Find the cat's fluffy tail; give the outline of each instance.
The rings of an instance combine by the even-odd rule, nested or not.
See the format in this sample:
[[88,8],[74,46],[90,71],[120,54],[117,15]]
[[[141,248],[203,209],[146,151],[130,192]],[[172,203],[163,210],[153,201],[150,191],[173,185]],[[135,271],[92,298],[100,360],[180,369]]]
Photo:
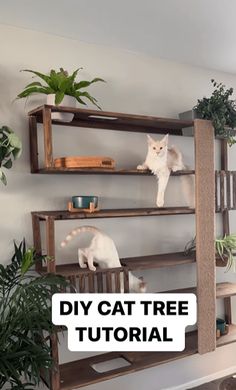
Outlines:
[[81,233],[89,232],[95,234],[100,233],[100,230],[92,226],[83,226],[74,229],[66,236],[65,240],[62,241],[60,245],[62,246],[60,247],[65,247],[74,237]]
[[[195,208],[195,176],[191,174],[192,175],[181,175],[181,181],[183,193],[184,198],[189,208]],[[186,170],[190,168],[186,167],[188,166],[184,166],[184,171],[186,168]]]

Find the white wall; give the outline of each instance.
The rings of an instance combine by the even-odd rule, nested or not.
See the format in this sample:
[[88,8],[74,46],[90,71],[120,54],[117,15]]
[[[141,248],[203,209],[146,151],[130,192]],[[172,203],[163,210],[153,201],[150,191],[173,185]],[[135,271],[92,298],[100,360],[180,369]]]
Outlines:
[[[144,56],[139,54],[79,42],[32,31],[8,27],[1,25],[0,30],[1,61],[0,66],[0,124],[8,124],[22,137],[24,147],[23,156],[15,165],[14,169],[8,173],[8,187],[0,186],[0,236],[1,262],[6,264],[12,252],[12,239],[20,240],[25,236],[28,243],[32,243],[31,217],[29,213],[33,210],[43,210],[64,209],[71,195],[93,193],[99,195],[102,207],[134,207],[140,205],[154,205],[156,187],[154,178],[102,176],[62,176],[30,175],[29,161],[27,112],[31,107],[44,103],[44,97],[39,97],[26,105],[23,101],[11,102],[30,80],[30,74],[18,73],[22,69],[27,68],[46,72],[51,68],[63,67],[71,71],[80,66],[85,66],[80,76],[87,78],[99,76],[107,80],[107,84],[98,84],[90,88],[104,110],[171,117],[177,117],[178,113],[191,108],[199,97],[210,92],[210,81],[212,77],[236,88],[236,76],[193,67]],[[180,250],[194,234],[194,218],[190,216],[171,217],[95,220],[94,225],[101,227],[114,238],[121,256],[126,256]],[[96,389],[137,389],[142,390],[147,388],[158,390],[182,384],[229,367],[235,365],[235,344],[203,357],[195,356],[96,385]],[[83,129],[57,128],[55,132],[55,156],[70,154],[106,154],[114,157],[120,166],[134,167],[144,158],[146,149],[145,135]],[[176,268],[166,269],[144,274],[149,283],[149,290],[154,291],[193,285],[195,281],[195,266],[189,265]],[[178,179],[172,178],[167,191],[167,205],[182,204]],[[188,164],[193,165],[193,150],[192,139],[172,137],[172,141],[182,149]],[[59,224],[56,237],[59,243],[73,223],[66,222]],[[66,259],[75,259],[78,240],[66,252]],[[218,280],[235,279],[235,275],[218,271]],[[71,360],[71,356],[65,349],[65,343],[62,343],[61,361]],[[235,149],[230,152],[231,170],[236,162]],[[58,260],[63,261],[64,253],[58,250]],[[232,226],[236,230],[236,219],[233,215]],[[95,389],[94,385],[86,389]],[[218,310],[222,312],[222,304]]]

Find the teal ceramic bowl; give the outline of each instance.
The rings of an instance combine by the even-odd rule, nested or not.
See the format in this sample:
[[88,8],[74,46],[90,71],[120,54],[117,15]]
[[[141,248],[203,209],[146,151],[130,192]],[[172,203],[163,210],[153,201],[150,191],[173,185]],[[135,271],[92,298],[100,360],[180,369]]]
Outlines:
[[81,209],[79,208],[85,209],[89,209],[90,207],[90,203],[94,203],[95,208],[97,208],[98,204],[98,197],[96,196],[73,196],[72,199],[73,207],[76,208]]
[[222,318],[217,318],[216,321],[216,327],[219,331],[220,330],[221,335],[224,334],[224,333],[226,329],[226,324],[225,320],[221,319]]

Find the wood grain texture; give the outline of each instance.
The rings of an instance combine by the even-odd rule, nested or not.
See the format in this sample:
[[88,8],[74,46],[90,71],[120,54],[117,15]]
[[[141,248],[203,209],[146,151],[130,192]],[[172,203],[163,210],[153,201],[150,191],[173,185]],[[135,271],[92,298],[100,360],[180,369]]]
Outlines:
[[[41,241],[40,222],[39,218],[35,215],[34,216],[33,214],[32,219],[33,238],[34,247],[36,254],[40,256],[42,254]],[[43,268],[43,266],[42,261],[38,261],[36,264],[35,268],[37,272],[41,272]]]
[[32,212],[32,215],[38,216],[42,220],[46,220],[49,216],[55,220],[62,220],[85,219],[107,218],[126,217],[137,217],[150,216],[173,215],[177,215],[194,214],[196,210],[185,207],[170,207],[168,208],[139,208],[117,209],[102,209],[93,213],[89,213],[82,211],[74,212],[72,213],[66,210],[52,211],[40,211]]
[[[224,298],[224,308],[225,316],[225,320],[227,324],[232,324],[232,311],[231,300],[231,296],[227,296],[229,297]],[[231,294],[234,295],[236,294]]]
[[211,122],[198,119],[194,121],[195,139],[195,174],[196,190],[195,194],[196,202],[196,250],[197,272],[198,319],[198,350],[200,354],[215,350],[216,345],[216,326],[215,322],[216,314],[216,298],[215,275],[215,181],[214,158],[214,130]]
[[[236,283],[224,282],[220,283],[217,283],[216,286],[216,298],[219,299],[226,299],[236,295]],[[195,287],[190,287],[186,288],[182,288],[173,290],[164,291],[160,291],[163,293],[190,293],[197,294],[197,288]]]
[[175,119],[163,118],[151,116],[140,115],[94,110],[57,106],[45,105],[30,111],[27,115],[35,115],[39,124],[43,119],[43,114],[44,110],[50,110],[53,112],[69,112],[75,114],[72,122],[66,122],[56,121],[57,125],[95,128],[102,129],[120,130],[122,131],[139,132],[164,133],[169,132],[176,135],[182,135],[182,129],[186,127],[190,127],[193,125],[193,121],[188,121]]
[[[33,173],[48,174],[67,174],[92,175],[96,174],[105,175],[125,175],[146,176],[153,176],[153,174],[148,170],[144,171],[138,170],[134,168],[114,169],[98,168],[59,168],[54,167],[50,168],[41,168],[36,172]],[[172,176],[190,175],[195,173],[194,170],[181,170],[176,172],[172,172],[171,175]]]
[[37,173],[39,169],[38,154],[38,143],[37,128],[37,124],[36,117],[34,116],[29,116],[29,131],[30,151],[30,157],[31,173]]
[[[186,346],[184,351],[180,352],[146,352],[111,352],[83,359],[60,365],[61,379],[61,390],[70,390],[92,384],[111,379],[123,375],[135,372],[162,364],[177,360],[181,358],[193,355],[197,353],[197,332],[190,332],[186,334]],[[110,361],[117,358],[122,358],[127,361],[128,365],[122,368],[115,369],[102,373],[98,373],[93,367],[93,365],[104,362]],[[217,347],[220,347],[236,341],[236,326],[231,324],[228,334],[219,338],[217,341]]]
[[43,122],[44,140],[44,164],[46,168],[48,168],[53,167],[53,156],[52,137],[52,127],[51,114],[51,110],[50,108],[45,106],[42,111]]
[[49,216],[46,220],[46,251],[47,255],[49,258],[47,261],[47,272],[54,273],[56,272],[55,253],[55,223],[54,218],[50,217]]

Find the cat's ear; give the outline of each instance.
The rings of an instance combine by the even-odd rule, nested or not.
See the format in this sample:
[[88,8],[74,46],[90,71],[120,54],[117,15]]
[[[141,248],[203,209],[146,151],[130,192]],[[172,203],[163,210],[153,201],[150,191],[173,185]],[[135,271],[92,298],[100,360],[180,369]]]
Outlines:
[[147,139],[148,145],[152,145],[155,141],[151,136],[147,134]]
[[164,144],[166,147],[168,144],[168,142],[169,134],[167,134],[162,138],[161,143]]

